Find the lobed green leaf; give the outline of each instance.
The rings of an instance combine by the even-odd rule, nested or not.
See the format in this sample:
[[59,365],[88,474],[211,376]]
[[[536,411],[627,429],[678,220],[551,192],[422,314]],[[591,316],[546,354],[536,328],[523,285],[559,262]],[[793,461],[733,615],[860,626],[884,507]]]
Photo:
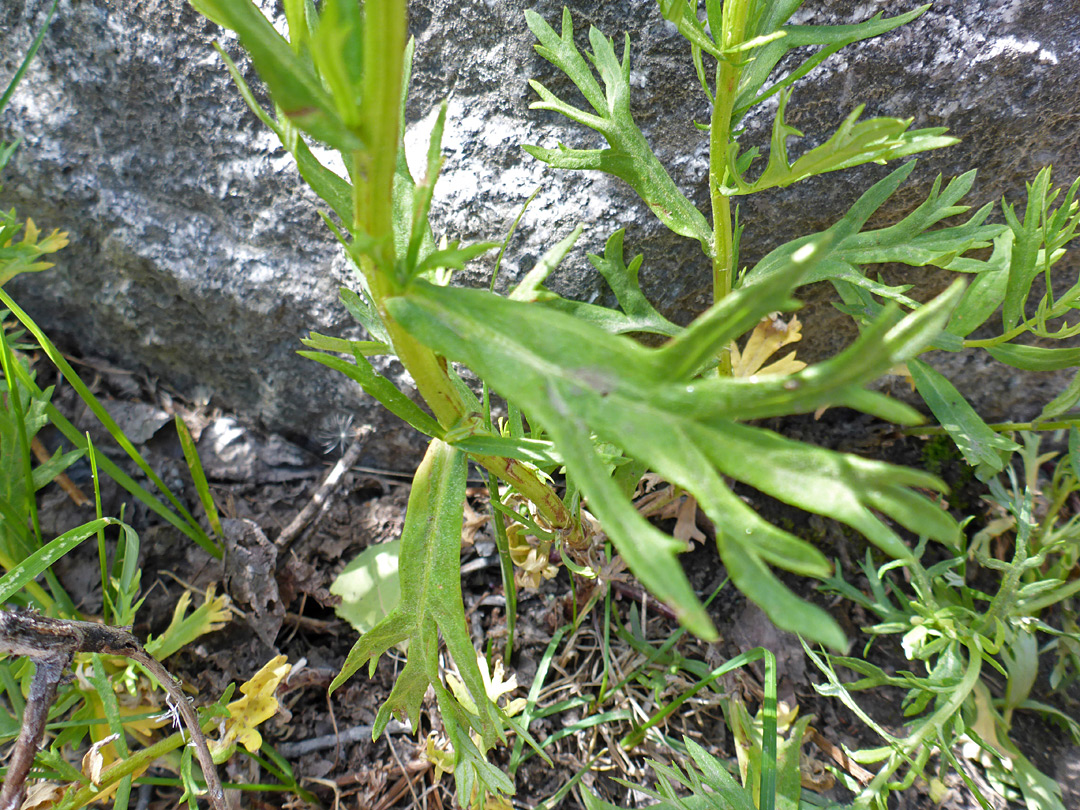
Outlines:
[[530,107],[558,112],[599,132],[610,145],[605,149],[579,150],[560,145],[557,149],[523,146],[530,155],[556,168],[600,170],[618,177],[629,184],[663,223],[676,233],[699,241],[706,255],[712,255],[712,230],[704,216],[678,189],[651,149],[629,112],[630,76],[629,36],[625,38],[622,62],[616,58],[612,41],[594,28],[590,29],[589,39],[593,50],[587,54],[604,83],[603,90],[573,41],[573,27],[569,9],[563,8],[562,34],[558,35],[537,13],[526,10],[527,24],[539,41],[536,52],[567,74],[596,113],[587,113],[561,100],[538,82],[529,82],[541,99]]
[[[732,129],[739,122],[748,110],[775,94],[792,85],[846,45],[879,36],[908,23],[922,15],[931,5],[926,4],[903,14],[885,19],[880,13],[860,23],[845,25],[784,25],[802,4],[802,0],[783,0],[782,2],[768,3],[757,24],[748,32],[755,37],[762,37],[779,31],[785,36],[768,42],[752,54],[753,58],[742,72],[732,117]],[[812,48],[816,46],[820,48],[775,82],[766,87],[770,75],[781,59],[790,51],[801,48]]]
[[547,289],[543,283],[562,260],[580,235],[583,227],[579,225],[571,234],[547,252],[509,296],[513,300],[540,302],[552,309],[566,313],[597,326],[612,334],[642,332],[672,336],[679,334],[683,329],[661,315],[652,305],[641,291],[638,275],[644,256],[640,255],[633,258],[628,267],[623,261],[623,239],[626,229],[620,229],[613,233],[606,243],[604,256],[588,255],[589,260],[605,279],[615,295],[622,312],[610,308],[563,298]]
[[1016,214],[1014,205],[1003,202],[1003,211],[1007,222],[1014,235],[1014,245],[1011,253],[1007,288],[1002,315],[1004,329],[1008,331],[1015,327],[1023,316],[1025,306],[1031,286],[1040,269],[1038,262],[1039,248],[1042,242],[1042,220],[1046,212],[1047,198],[1050,187],[1050,170],[1042,169],[1033,183],[1027,184],[1028,198],[1022,223]]
[[763,430],[737,424],[736,420],[815,409],[826,404],[843,404],[910,420],[918,417],[911,409],[862,389],[861,385],[925,346],[939,332],[960,287],[903,319],[896,310],[886,311],[848,351],[833,360],[791,376],[753,381],[716,378],[674,382],[666,350],[649,349],[560,313],[478,291],[417,285],[408,295],[387,301],[391,313],[407,330],[450,359],[466,363],[546,429],[571,474],[633,572],[697,634],[711,637],[712,629],[676,560],[681,544],[651,526],[638,515],[595,450],[592,437],[613,444],[694,495],[719,528],[720,552],[737,585],[763,606],[777,624],[840,647],[843,635],[827,616],[797,601],[768,570],[768,564],[823,576],[830,568],[814,548],[764,521],[729,490],[723,476],[730,476],[799,506],[849,523],[891,554],[907,555],[906,546],[874,513],[881,512],[908,527],[947,542],[954,541],[955,525],[945,513],[907,487],[942,487],[934,477],[790,442]]
[[826,142],[804,153],[793,163],[789,163],[787,144],[789,138],[802,136],[801,132],[786,123],[784,116],[792,90],[786,89],[781,92],[779,106],[774,120],[768,164],[759,178],[752,182],[745,179],[745,168],[757,152],[756,146],[741,157],[734,142],[729,149],[727,183],[719,189],[726,195],[742,195],[756,193],[771,188],[788,186],[812,176],[873,162],[878,163],[959,143],[958,139],[944,135],[945,127],[908,131],[913,119],[878,118],[857,122],[865,106],[857,107]]
[[1006,295],[1014,236],[1012,229],[1005,228],[993,241],[993,251],[989,259],[985,261],[963,257],[958,258],[948,265],[948,269],[956,272],[975,273],[975,278],[969,286],[953,314],[947,328],[949,333],[963,338],[985,323],[1001,305]]
[[913,266],[951,267],[963,252],[986,246],[1003,231],[1001,226],[983,224],[990,208],[983,207],[962,224],[929,231],[928,229],[942,220],[968,211],[968,207],[955,204],[970,188],[974,180],[974,171],[951,180],[942,192],[939,177],[925,201],[913,212],[896,224],[885,228],[861,232],[867,221],[894,193],[914,169],[915,160],[901,166],[866,191],[840,220],[824,232],[792,240],[768,254],[744,276],[741,286],[756,285],[777,272],[785,272],[797,251],[827,235],[831,238],[827,248],[812,269],[801,278],[800,285],[825,280],[850,283],[880,296],[913,308],[920,305],[905,295],[910,286],[888,286],[867,277],[861,267],[865,265],[887,262],[900,262]]
[[[468,740],[468,729],[476,729],[487,749],[504,736],[502,716],[487,695],[465,618],[460,579],[460,552],[467,467],[465,454],[435,438],[416,473],[409,500],[399,557],[400,600],[391,612],[357,641],[329,690],[333,692],[367,662],[372,673],[381,655],[394,645],[409,640],[406,663],[375,720],[373,737],[380,736],[392,714],[408,715],[414,729],[419,729],[420,711],[427,689],[433,688],[462,773],[458,778],[459,791],[470,777],[509,793],[514,788],[507,778],[484,761],[482,753]],[[438,651],[440,633],[479,714],[466,709],[442,683]]]
[[923,361],[910,360],[908,367],[919,393],[939,422],[954,440],[968,464],[976,468],[980,479],[984,480],[1004,469],[1005,462],[1011,453],[1021,449],[1017,443],[994,431],[989,427],[949,380]]

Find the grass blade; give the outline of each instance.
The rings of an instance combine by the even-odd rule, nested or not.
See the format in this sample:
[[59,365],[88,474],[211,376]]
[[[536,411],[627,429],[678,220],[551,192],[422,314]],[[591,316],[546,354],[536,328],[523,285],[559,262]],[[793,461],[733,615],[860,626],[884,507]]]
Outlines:
[[[56,347],[40,328],[11,298],[4,290],[0,288],[0,300],[24,325],[65,378],[118,444],[168,500],[191,531],[184,531],[215,557],[221,557],[221,551],[205,533],[195,519],[141,455],[97,398],[88,388]],[[68,439],[85,450],[84,441],[74,439],[68,434]],[[137,493],[125,487],[149,507],[154,508]],[[50,405],[49,410],[50,419],[59,412]],[[102,467],[112,477],[112,471],[103,462]],[[20,377],[25,382],[28,375],[20,373]],[[67,434],[58,423],[57,427]]]
[[0,580],[0,603],[4,603],[21,589],[47,570],[55,562],[106,525],[122,525],[118,520],[111,518],[103,518],[88,523],[64,533],[35,552],[7,572]]
[[223,538],[223,531],[216,506],[209,489],[209,485],[197,451],[196,445],[186,424],[180,415],[176,413],[175,420],[176,429],[180,440],[187,465],[207,517],[212,529],[219,538]]

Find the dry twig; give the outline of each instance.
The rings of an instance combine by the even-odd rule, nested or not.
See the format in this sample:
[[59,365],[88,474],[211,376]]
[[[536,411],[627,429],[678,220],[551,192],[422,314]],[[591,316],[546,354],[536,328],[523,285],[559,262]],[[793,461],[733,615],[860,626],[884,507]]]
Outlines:
[[311,521],[322,512],[329,508],[330,499],[344,475],[359,461],[367,439],[373,430],[369,425],[356,430],[356,437],[343,456],[338,461],[306,505],[282,531],[274,543],[280,548],[287,548],[296,540]]
[[45,732],[45,722],[61,676],[76,653],[93,653],[126,657],[141,665],[157,679],[172,700],[191,736],[206,783],[209,800],[213,810],[226,810],[225,798],[219,778],[196,714],[178,684],[164,667],[146,652],[139,640],[126,629],[86,622],[54,619],[24,611],[0,611],[0,653],[31,658],[36,666],[20,734],[11,757],[6,780],[0,791],[0,810],[17,810],[21,805],[25,790],[25,781]]

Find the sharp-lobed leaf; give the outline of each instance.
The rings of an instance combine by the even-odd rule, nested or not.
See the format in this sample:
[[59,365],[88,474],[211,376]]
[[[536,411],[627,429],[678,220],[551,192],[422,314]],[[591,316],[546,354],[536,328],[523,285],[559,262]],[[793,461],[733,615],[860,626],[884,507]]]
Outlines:
[[557,295],[546,288],[545,283],[549,276],[556,270],[582,234],[585,227],[579,224],[564,238],[548,249],[540,259],[508,296],[511,300],[528,301],[546,301],[557,299]]
[[712,255],[712,231],[704,216],[678,189],[651,149],[630,113],[630,71],[629,36],[625,38],[622,62],[616,57],[613,42],[593,27],[588,35],[593,52],[587,54],[604,84],[603,90],[573,40],[573,26],[569,10],[564,8],[560,36],[537,13],[526,10],[526,22],[540,43],[536,48],[538,53],[565,73],[577,85],[595,113],[585,112],[561,100],[538,82],[529,82],[542,100],[531,104],[532,108],[558,112],[601,133],[610,145],[605,149],[571,149],[561,145],[556,149],[525,146],[526,152],[555,168],[601,170],[618,177],[630,185],[663,223],[676,233],[699,241],[706,255]]
[[[889,287],[865,276],[861,266],[886,262],[900,262],[913,266],[949,266],[964,252],[989,245],[990,241],[1002,233],[1002,226],[982,224],[990,210],[985,206],[962,224],[932,230],[927,230],[944,219],[967,212],[968,206],[955,205],[970,188],[974,180],[974,171],[951,180],[942,192],[939,177],[925,201],[914,211],[895,225],[880,229],[860,232],[864,225],[909,176],[915,165],[915,160],[901,166],[873,186],[860,197],[843,218],[823,233],[832,237],[827,251],[801,280],[802,285],[824,280],[849,282],[882,297],[915,307],[919,304],[905,295],[910,286]],[[822,234],[813,234],[789,242],[767,255],[745,275],[741,286],[756,285],[776,272],[785,272],[794,254],[806,245],[822,238]]]
[[791,90],[783,90],[774,120],[768,164],[758,180],[748,181],[743,175],[751,158],[757,154],[756,146],[745,157],[738,154],[737,145],[732,144],[728,157],[728,176],[730,185],[722,187],[723,193],[730,195],[755,193],[771,188],[791,185],[809,177],[872,162],[883,163],[889,160],[959,143],[957,138],[943,135],[945,127],[908,131],[913,119],[877,118],[859,122],[863,106],[856,108],[826,142],[806,152],[793,162],[789,163],[787,143],[789,138],[802,136],[801,132],[787,124],[784,117]]
[[[784,36],[770,41],[752,52],[753,59],[742,72],[732,117],[733,128],[748,110],[762,101],[793,84],[846,45],[878,36],[902,26],[923,14],[931,6],[927,4],[902,14],[886,19],[880,13],[860,23],[844,25],[784,25],[801,4],[801,0],[786,0],[782,2],[768,3],[756,26],[747,35],[759,39],[775,32],[782,32]],[[792,49],[820,46],[818,50],[771,85],[765,87],[771,73],[781,59]]]
[[948,333],[964,338],[987,321],[1004,301],[1006,294],[1014,235],[1011,229],[1005,228],[993,241],[993,250],[989,259],[982,261],[961,256],[947,266],[949,270],[976,274],[953,314],[947,327]]
[[[713,632],[676,559],[682,545],[644,521],[619,489],[594,447],[594,436],[615,445],[693,495],[717,525],[720,550],[736,584],[763,607],[777,624],[840,648],[845,637],[827,615],[798,600],[769,572],[768,565],[820,576],[829,571],[826,560],[808,544],[764,521],[728,488],[725,474],[788,502],[850,524],[892,555],[906,556],[906,547],[875,513],[883,513],[912,530],[952,543],[956,526],[946,514],[909,487],[942,488],[933,476],[803,445],[735,421],[815,409],[826,404],[842,404],[908,421],[919,418],[910,409],[860,386],[921,349],[937,335],[960,292],[960,286],[903,319],[895,309],[886,310],[850,349],[832,360],[787,377],[752,382],[723,378],[672,381],[669,355],[540,306],[505,300],[484,291],[416,285],[408,295],[387,302],[392,314],[410,332],[452,360],[464,362],[546,428],[566,466],[631,569],[652,592],[672,606],[689,629],[708,638]],[[699,338],[707,344],[715,335],[704,333]],[[752,304],[744,309],[760,316]]]
[[593,324],[612,334],[640,332],[674,336],[682,332],[682,328],[671,322],[655,309],[641,290],[638,277],[643,258],[640,254],[632,259],[629,266],[624,263],[623,246],[624,229],[617,230],[608,239],[603,257],[589,254],[589,260],[605,279],[614,293],[622,311],[588,303],[563,298],[545,287],[544,282],[562,260],[580,235],[583,227],[579,225],[571,234],[546,253],[509,296],[511,300],[534,301]]
[[[1051,208],[1062,192],[1051,185],[1051,170],[1048,166],[1039,172],[1034,182],[1027,185],[1028,197],[1022,221],[1016,213],[1015,206],[1003,202],[1002,206],[1006,221],[1014,237],[1013,247],[1009,257],[1008,280],[1002,311],[1003,324],[1006,331],[1014,329],[1025,316],[1025,310],[1034,279],[1041,273],[1049,274],[1051,268],[1064,254],[1064,246],[1074,239],[1080,226],[1080,206],[1075,199],[1080,186],[1080,177],[1067,191],[1064,199],[1057,209]],[[1053,292],[1048,289],[1040,303],[1036,319],[1040,328],[1044,328],[1048,309],[1054,302]],[[1076,286],[1063,295],[1063,300],[1076,301],[1076,290]]]
[[980,479],[984,480],[1002,470],[1009,454],[1022,448],[1018,444],[991,429],[947,378],[923,361],[913,360],[907,364],[918,391],[938,421],[953,439],[968,463],[977,469]]
[[[335,690],[367,662],[372,673],[380,656],[393,646],[408,640],[407,662],[399,674],[390,695],[377,714],[373,733],[377,739],[393,714],[408,715],[414,729],[419,729],[420,709],[428,689],[433,688],[446,729],[454,745],[456,766],[463,768],[457,782],[461,789],[462,777],[480,778],[489,788],[512,792],[513,787],[507,778],[484,761],[482,753],[469,741],[468,732],[471,728],[480,734],[485,750],[504,737],[502,717],[487,695],[465,618],[460,575],[460,553],[467,466],[465,454],[435,438],[418,469],[410,495],[399,555],[400,600],[390,614],[357,641],[330,689]],[[442,683],[438,653],[440,633],[479,714],[469,712]]]
[[1004,328],[1007,331],[1015,327],[1024,315],[1024,309],[1032,283],[1040,270],[1038,259],[1043,234],[1041,227],[1047,204],[1047,196],[1050,186],[1050,172],[1044,168],[1037,176],[1035,182],[1027,184],[1028,196],[1023,221],[1017,216],[1013,205],[1003,203],[1003,210],[1007,222],[1014,235],[1014,245],[1011,253],[1006,296],[1002,313]]

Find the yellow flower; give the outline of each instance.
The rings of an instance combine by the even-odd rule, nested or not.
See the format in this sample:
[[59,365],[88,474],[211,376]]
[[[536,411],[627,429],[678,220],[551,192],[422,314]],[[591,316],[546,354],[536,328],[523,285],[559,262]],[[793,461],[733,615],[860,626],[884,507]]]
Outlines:
[[[496,705],[501,697],[517,689],[516,674],[506,679],[502,660],[496,660],[492,671],[489,672],[487,661],[484,656],[477,656],[477,662],[488,699]],[[446,672],[447,684],[458,701],[466,710],[475,715],[480,713],[469,692],[459,677],[454,672]],[[503,709],[508,716],[514,716],[524,709],[527,700],[519,698],[509,702]]]
[[231,717],[223,723],[221,740],[208,743],[215,762],[220,763],[225,761],[232,755],[238,743],[242,745],[252,754],[261,748],[262,737],[255,727],[276,714],[279,705],[274,692],[292,668],[284,655],[279,655],[268,662],[248,681],[239,687],[243,697],[227,705]]
[[435,766],[435,781],[438,782],[445,773],[453,774],[455,768],[453,751],[448,742],[444,741],[441,746],[438,742],[435,732],[429,732],[425,746],[424,757]]

